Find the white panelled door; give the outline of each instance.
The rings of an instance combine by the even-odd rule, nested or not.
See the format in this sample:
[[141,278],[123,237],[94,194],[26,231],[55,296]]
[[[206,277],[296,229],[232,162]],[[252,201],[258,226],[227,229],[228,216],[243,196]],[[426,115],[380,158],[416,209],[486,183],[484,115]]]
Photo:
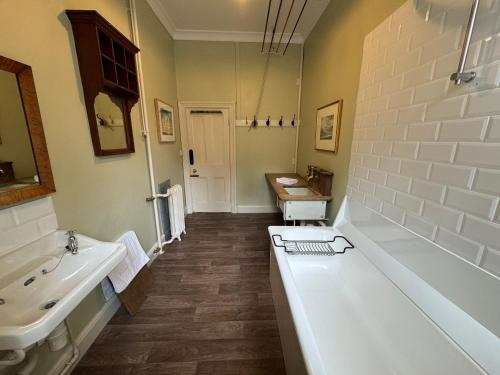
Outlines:
[[187,124],[189,159],[189,176],[191,189],[191,200],[194,212],[231,212],[230,151],[230,133],[229,116],[227,110],[189,110],[187,118]]

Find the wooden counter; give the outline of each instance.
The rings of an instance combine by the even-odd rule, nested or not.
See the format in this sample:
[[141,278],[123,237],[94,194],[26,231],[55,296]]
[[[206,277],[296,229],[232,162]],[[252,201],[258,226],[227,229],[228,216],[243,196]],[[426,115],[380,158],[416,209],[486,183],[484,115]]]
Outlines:
[[[308,184],[305,179],[295,173],[266,173],[265,176],[268,182],[280,200],[285,201],[329,201],[333,199],[333,196],[328,196],[322,195],[318,192],[311,188]],[[316,195],[291,195],[286,192],[285,188],[302,187],[306,187],[310,189]],[[283,185],[279,184],[275,179],[280,177],[284,177],[297,179],[299,181],[293,185]]]

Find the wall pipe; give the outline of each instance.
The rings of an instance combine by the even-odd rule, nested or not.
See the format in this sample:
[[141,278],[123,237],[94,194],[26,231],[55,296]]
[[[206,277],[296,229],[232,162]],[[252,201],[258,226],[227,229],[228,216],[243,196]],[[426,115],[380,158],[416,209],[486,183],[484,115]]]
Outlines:
[[303,68],[304,50],[304,46],[305,45],[301,44],[300,49],[299,76],[299,87],[298,91],[297,112],[297,123],[295,149],[295,165],[294,172],[297,173],[298,157],[299,136],[300,132],[300,127],[302,126],[301,115],[301,102],[302,90]]
[[[157,241],[157,247],[153,253],[155,257],[164,253],[161,244],[162,244],[162,240],[160,228],[159,211],[157,199],[153,199],[157,196],[155,185],[154,169],[153,165],[148,117],[147,110],[147,106],[141,58],[141,50],[135,55],[140,96],[140,110],[142,133],[145,140],[150,187],[153,206],[155,226]],[[138,25],[136,4],[135,0],[129,0],[132,31],[131,31],[133,43],[140,49],[140,42]]]
[[72,349],[72,357],[65,364],[59,375],[64,375],[68,374],[72,371],[74,366],[77,362],[79,358],[80,354],[80,351],[75,341],[70,328],[66,319],[65,318],[64,323],[65,325],[69,336]]

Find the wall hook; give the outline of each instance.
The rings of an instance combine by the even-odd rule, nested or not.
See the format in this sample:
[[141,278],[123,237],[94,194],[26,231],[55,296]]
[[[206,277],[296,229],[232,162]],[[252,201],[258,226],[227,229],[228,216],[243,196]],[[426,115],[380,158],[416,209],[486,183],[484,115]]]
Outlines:
[[266,126],[268,126],[269,128],[270,124],[270,116],[268,116],[266,122]]
[[258,126],[258,123],[256,119],[256,115],[253,116],[253,122],[252,120],[251,126],[255,128],[256,127]]
[[293,118],[291,122],[291,125],[294,126],[295,126],[295,120],[296,116],[294,113]]
[[279,122],[279,126],[282,127],[283,125],[283,116],[281,115]]

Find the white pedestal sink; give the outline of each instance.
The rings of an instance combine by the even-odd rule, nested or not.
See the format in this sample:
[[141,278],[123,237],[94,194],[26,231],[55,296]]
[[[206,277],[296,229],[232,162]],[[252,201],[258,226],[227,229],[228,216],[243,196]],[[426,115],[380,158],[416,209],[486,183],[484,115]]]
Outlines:
[[[63,231],[57,231],[1,257],[0,258],[0,350],[24,349],[49,335],[71,312],[108,274],[126,256],[126,248],[123,244],[101,242],[82,235],[77,235],[79,246],[78,253],[74,255],[66,251],[67,237]],[[44,274],[43,270],[51,271]]]

